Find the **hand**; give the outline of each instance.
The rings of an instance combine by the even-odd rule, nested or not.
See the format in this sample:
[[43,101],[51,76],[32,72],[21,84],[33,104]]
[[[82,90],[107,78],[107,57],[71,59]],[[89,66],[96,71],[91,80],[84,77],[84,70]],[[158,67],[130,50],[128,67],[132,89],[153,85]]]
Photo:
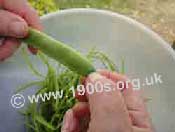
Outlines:
[[[28,4],[26,0],[0,0],[0,36],[4,38],[0,45],[0,61],[2,61],[7,58],[9,57],[16,51],[20,44],[19,38],[22,38],[26,36],[28,32],[28,26],[31,26],[36,29],[41,30],[41,26],[39,18],[36,11]],[[29,48],[32,53],[36,53],[36,50],[33,48],[31,47]]]
[[94,73],[88,76],[85,80],[85,87],[89,83],[95,84],[97,81],[105,85],[106,83],[111,84],[111,89],[115,89],[115,91],[112,90],[108,92],[101,92],[90,94],[86,92],[86,96],[78,97],[79,100],[82,101],[88,100],[88,102],[81,102],[77,103],[74,107],[66,112],[65,116],[63,121],[62,132],[153,132],[153,128],[151,123],[150,118],[145,106],[143,98],[141,96],[140,90],[133,90],[131,84],[129,84],[129,87],[121,91],[117,88],[115,82],[120,81],[126,82],[127,78],[125,76],[105,70],[102,70],[98,73]]

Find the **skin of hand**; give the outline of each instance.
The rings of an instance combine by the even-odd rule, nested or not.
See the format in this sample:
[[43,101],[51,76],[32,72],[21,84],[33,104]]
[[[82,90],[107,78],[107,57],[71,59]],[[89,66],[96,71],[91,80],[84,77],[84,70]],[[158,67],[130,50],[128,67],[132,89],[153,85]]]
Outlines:
[[88,76],[83,83],[86,86],[88,82],[94,84],[98,81],[105,85],[106,83],[110,84],[111,89],[116,89],[106,92],[106,91],[90,94],[86,93],[86,95],[82,96],[77,96],[79,101],[73,108],[68,110],[65,115],[63,121],[62,132],[154,132],[154,130],[148,113],[146,109],[145,103],[140,90],[133,90],[131,83],[126,89],[120,90],[116,88],[116,82],[121,81],[126,82],[127,78],[123,75],[114,72],[110,72],[106,70],[100,70],[96,73],[93,73]]
[[[36,11],[28,4],[27,0],[0,0],[0,37],[3,37],[3,39],[0,45],[0,61],[2,61],[11,56],[17,49],[20,45],[19,37],[20,38],[22,38],[27,36],[28,32],[28,26],[30,26],[39,30],[41,30],[42,29],[38,15]],[[29,46],[29,50],[34,54],[36,54],[37,50],[34,48]]]

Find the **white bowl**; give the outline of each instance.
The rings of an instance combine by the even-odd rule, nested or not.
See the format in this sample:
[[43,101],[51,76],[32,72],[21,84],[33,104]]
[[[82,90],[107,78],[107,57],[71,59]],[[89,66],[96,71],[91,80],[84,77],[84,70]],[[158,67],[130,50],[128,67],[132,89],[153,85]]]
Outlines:
[[[69,9],[50,14],[47,15],[41,18],[45,29],[45,32],[57,39],[70,45],[80,51],[84,53],[95,46],[98,49],[108,54],[118,65],[122,57],[125,59],[126,73],[130,78],[140,78],[143,82],[147,76],[148,79],[156,73],[161,75],[163,82],[158,84],[155,81],[154,85],[148,86],[142,86],[146,97],[151,98],[151,101],[147,102],[148,108],[151,115],[155,127],[158,132],[171,132],[175,131],[175,95],[174,97],[175,91],[175,54],[172,48],[161,38],[155,33],[143,25],[129,18],[112,12],[92,9]],[[0,64],[0,129],[1,132],[13,131],[16,132],[24,131],[23,125],[19,124],[24,121],[17,112],[18,111],[11,106],[10,99],[16,87],[25,82],[35,79],[27,68],[21,55],[20,51],[8,61]],[[32,57],[35,64],[42,70],[42,66],[33,55]],[[29,93],[33,92],[32,89]]]

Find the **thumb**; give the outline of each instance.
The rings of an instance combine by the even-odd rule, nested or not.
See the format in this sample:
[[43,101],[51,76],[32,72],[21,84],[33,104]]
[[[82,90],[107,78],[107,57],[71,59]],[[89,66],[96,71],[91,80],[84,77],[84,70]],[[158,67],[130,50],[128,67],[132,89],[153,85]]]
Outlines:
[[[97,131],[97,130],[101,132],[108,131],[114,131],[131,132],[131,123],[129,119],[129,114],[126,107],[124,100],[121,93],[117,88],[116,83],[111,80],[101,75],[96,73],[91,73],[87,78],[85,83],[86,89],[86,95],[88,99],[90,112],[91,114],[91,121],[89,125],[89,132]],[[92,94],[89,94],[89,92],[87,92],[91,89],[95,89]]]
[[10,37],[21,38],[25,37],[27,35],[28,27],[28,26],[24,19],[19,16],[15,14],[4,10],[0,10],[0,36],[5,36],[6,38],[6,36]]

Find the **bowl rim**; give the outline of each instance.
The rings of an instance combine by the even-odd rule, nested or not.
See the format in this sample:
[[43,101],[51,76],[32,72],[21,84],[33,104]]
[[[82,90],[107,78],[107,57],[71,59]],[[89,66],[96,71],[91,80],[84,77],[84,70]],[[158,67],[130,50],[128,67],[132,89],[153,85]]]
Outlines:
[[145,33],[149,35],[161,44],[159,45],[162,46],[172,57],[175,62],[175,52],[168,42],[166,41],[155,32],[151,29],[145,25],[127,16],[114,12],[107,10],[98,9],[92,8],[71,8],[69,9],[59,10],[55,12],[49,13],[45,15],[40,17],[41,19],[41,21],[50,19],[51,18],[57,16],[57,17],[59,16],[63,16],[72,14],[76,14],[82,12],[80,13],[85,13],[85,14],[89,13],[93,14],[92,13],[101,15],[114,17],[124,21],[128,23],[128,24],[132,24],[134,26],[138,27],[138,29],[139,29]]

